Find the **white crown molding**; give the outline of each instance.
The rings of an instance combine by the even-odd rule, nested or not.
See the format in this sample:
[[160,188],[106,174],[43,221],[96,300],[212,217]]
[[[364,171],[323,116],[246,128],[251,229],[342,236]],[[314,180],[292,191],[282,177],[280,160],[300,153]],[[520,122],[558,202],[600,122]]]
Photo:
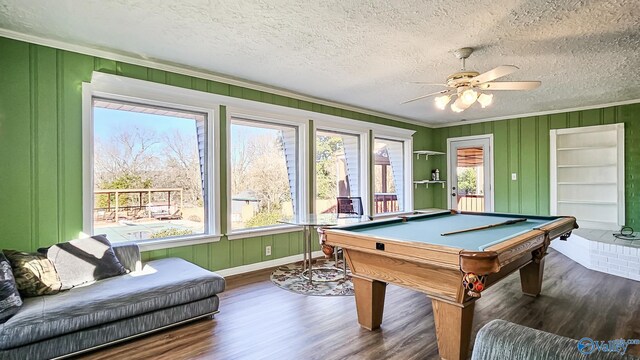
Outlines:
[[640,99],[632,99],[628,100],[580,107],[568,108],[555,110],[536,112],[488,118],[465,121],[458,121],[456,122],[439,124],[427,123],[424,126],[432,128],[441,128],[478,123],[513,119],[556,114],[604,108],[631,104],[640,103]]
[[106,50],[97,49],[86,46],[73,44],[62,41],[21,33],[0,27],[0,36],[12,39],[49,47],[127,63],[185,75],[219,82],[292,98],[317,104],[339,108],[345,110],[352,111],[396,121],[428,128],[427,123],[350,105],[318,98],[275,87],[240,79],[190,67],[154,60],[147,60],[132,55],[128,55]]

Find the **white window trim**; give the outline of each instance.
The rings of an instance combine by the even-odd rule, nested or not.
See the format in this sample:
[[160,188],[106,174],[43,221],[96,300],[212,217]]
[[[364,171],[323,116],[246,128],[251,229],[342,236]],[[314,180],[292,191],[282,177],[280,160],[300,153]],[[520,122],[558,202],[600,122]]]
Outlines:
[[[309,167],[307,159],[308,155],[307,149],[308,145],[307,137],[309,126],[309,120],[299,117],[276,113],[267,112],[244,108],[234,107],[227,107],[226,112],[226,128],[227,160],[231,151],[231,127],[233,118],[244,120],[275,124],[276,125],[284,125],[297,127],[297,175],[296,173],[297,191],[296,208],[298,214],[309,213],[308,195],[309,183]],[[279,233],[288,232],[287,229],[292,227],[291,225],[278,224],[270,226],[255,228],[232,230],[231,204],[232,200],[231,179],[232,174],[231,167],[231,161],[227,161],[227,233],[225,234],[229,240],[241,239],[251,237],[255,237]],[[299,231],[300,227],[293,227],[298,229],[289,231]]]
[[236,230],[231,233],[226,235],[228,240],[233,240],[249,238],[264,236],[287,233],[303,231],[303,227],[294,225],[285,224],[276,225],[263,227],[244,229],[240,230]]
[[[368,203],[371,196],[369,185],[369,135],[369,131],[361,128],[355,129],[348,126],[341,126],[328,122],[321,122],[321,126],[316,126],[315,121],[312,129],[313,145],[313,160],[311,166],[314,178],[316,174],[316,163],[317,153],[316,140],[318,131],[327,131],[340,133],[357,136],[359,137],[359,160],[360,164],[359,175],[360,197],[361,195],[364,215],[370,215]],[[317,181],[314,181],[315,186],[311,189],[313,202],[310,205],[310,212],[315,211],[315,200],[317,197]]]
[[207,114],[207,183],[207,189],[209,200],[207,216],[208,228],[206,234],[163,239],[134,241],[144,250],[151,250],[220,241],[220,224],[219,163],[218,158],[220,142],[219,135],[219,106],[208,93],[180,88],[172,86],[139,80],[131,81],[123,81],[122,77],[105,74],[97,76],[95,72],[91,83],[83,83],[82,90],[83,187],[83,232],[87,234],[93,234],[93,217],[94,197],[93,193],[94,173],[93,155],[94,143],[93,98],[97,97],[109,100],[132,102],[144,105],[167,107],[182,110]]
[[267,115],[270,118],[283,118],[313,120],[320,127],[331,126],[346,130],[365,131],[372,130],[383,135],[388,138],[411,138],[415,131],[402,128],[363,121],[347,118],[279,105],[265,103],[253,100],[249,100],[223,95],[209,93],[202,91],[186,89],[178,87],[94,71],[92,75],[92,84],[107,89],[117,87],[120,95],[125,96],[137,97],[140,92],[154,92],[158,98],[155,100],[171,103],[175,102],[175,94],[183,94],[184,100],[179,103],[198,107],[202,107],[202,102],[206,102],[210,108],[214,104],[243,109]]
[[[404,170],[404,192],[403,196],[405,205],[403,210],[398,212],[390,213],[375,214],[375,210],[372,209],[373,216],[374,218],[397,214],[410,213],[414,211],[414,198],[413,175],[413,141],[412,136],[397,136],[397,132],[389,133],[374,130],[372,136],[372,144],[374,144],[376,138],[379,138],[399,141],[403,142]],[[374,148],[371,155],[371,166],[375,166],[374,162],[375,160],[373,153]],[[371,182],[375,182],[375,174],[372,174]],[[375,194],[372,190],[371,195]]]
[[[179,98],[181,104],[201,108],[203,104],[214,110],[213,122],[210,127],[213,132],[213,151],[210,157],[213,164],[209,186],[220,190],[219,175],[219,159],[220,134],[228,134],[229,123],[228,119],[229,109],[238,108],[249,114],[261,114],[271,119],[297,121],[303,121],[307,129],[299,131],[305,143],[304,152],[300,154],[300,160],[304,162],[305,167],[301,172],[306,183],[304,187],[305,191],[303,198],[306,203],[309,198],[308,154],[309,121],[313,121],[315,126],[321,128],[336,128],[343,132],[362,132],[367,135],[362,140],[367,142],[367,147],[363,153],[363,165],[369,169],[364,180],[368,191],[367,200],[363,199],[365,211],[373,212],[371,205],[373,179],[368,176],[372,163],[371,145],[375,136],[411,142],[409,149],[405,148],[408,164],[412,165],[412,136],[415,131],[402,128],[379,124],[294,108],[194,90],[94,71],[91,83],[83,83],[83,203],[86,208],[87,188],[92,195],[93,173],[87,174],[90,164],[87,158],[93,158],[86,150],[87,145],[93,149],[93,143],[86,144],[87,133],[92,134],[91,110],[91,100],[93,91],[111,94],[118,94],[129,101],[134,101],[146,93],[155,94],[155,100],[171,105]],[[220,192],[214,190],[212,199],[214,203],[210,205],[214,213],[213,223],[217,233],[210,236],[212,242],[220,239]],[[227,129],[219,129],[219,106],[227,106]],[[413,208],[413,198],[412,173],[405,177],[408,182],[406,195],[411,197],[405,203]],[[173,239],[166,240],[163,248],[173,247],[185,239],[180,237],[180,241]],[[258,236],[270,230],[254,229],[251,237]],[[86,209],[83,208],[85,233],[91,228],[86,226]],[[407,171],[412,172],[412,166],[407,166]],[[308,202],[304,208],[309,213]],[[228,197],[231,192],[227,189]],[[227,181],[227,188],[231,184]]]

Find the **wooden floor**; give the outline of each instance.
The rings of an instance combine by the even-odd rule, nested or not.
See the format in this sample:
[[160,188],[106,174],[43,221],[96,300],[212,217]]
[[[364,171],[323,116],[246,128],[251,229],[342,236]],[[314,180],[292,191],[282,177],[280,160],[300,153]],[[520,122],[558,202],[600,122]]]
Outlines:
[[[205,319],[85,355],[86,359],[325,359],[438,359],[431,303],[422,293],[388,285],[384,318],[381,330],[370,332],[360,328],[356,320],[355,301],[353,297],[316,297],[294,294],[276,287],[269,280],[269,270],[229,279],[227,290],[221,295],[221,311],[213,320]],[[499,318],[538,329],[578,339],[586,336],[601,340],[624,338],[640,339],[640,282],[588,270],[557,252],[550,250],[546,263],[544,284],[541,297],[533,298],[521,294],[517,272],[486,291],[476,304],[473,337],[479,328],[490,320]],[[628,354],[640,355],[640,346],[629,346]]]

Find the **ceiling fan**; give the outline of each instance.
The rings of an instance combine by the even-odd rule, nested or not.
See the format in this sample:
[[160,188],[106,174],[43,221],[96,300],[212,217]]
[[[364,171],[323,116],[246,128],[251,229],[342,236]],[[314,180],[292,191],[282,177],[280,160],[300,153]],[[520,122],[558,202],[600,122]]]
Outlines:
[[490,105],[493,99],[493,94],[483,92],[487,91],[518,90],[533,90],[541,85],[540,81],[496,82],[494,80],[512,73],[519,69],[513,65],[502,65],[481,74],[475,71],[465,70],[465,60],[473,53],[473,48],[466,47],[454,51],[454,55],[462,61],[462,70],[448,76],[446,84],[436,84],[421,82],[412,82],[416,84],[445,86],[449,88],[447,89],[425,95],[403,102],[404,104],[432,96],[439,95],[435,99],[435,104],[438,109],[444,110],[447,105],[455,97],[457,97],[451,106],[451,110],[455,112],[461,112],[473,105],[476,101],[484,108]]

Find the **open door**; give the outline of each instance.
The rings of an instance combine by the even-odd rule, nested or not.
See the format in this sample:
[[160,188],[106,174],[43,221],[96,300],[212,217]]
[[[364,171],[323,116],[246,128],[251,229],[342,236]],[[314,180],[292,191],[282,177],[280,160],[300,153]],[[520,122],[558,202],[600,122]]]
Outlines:
[[487,212],[493,212],[493,174],[492,135],[478,136],[448,139],[448,180],[449,208],[462,211]]

